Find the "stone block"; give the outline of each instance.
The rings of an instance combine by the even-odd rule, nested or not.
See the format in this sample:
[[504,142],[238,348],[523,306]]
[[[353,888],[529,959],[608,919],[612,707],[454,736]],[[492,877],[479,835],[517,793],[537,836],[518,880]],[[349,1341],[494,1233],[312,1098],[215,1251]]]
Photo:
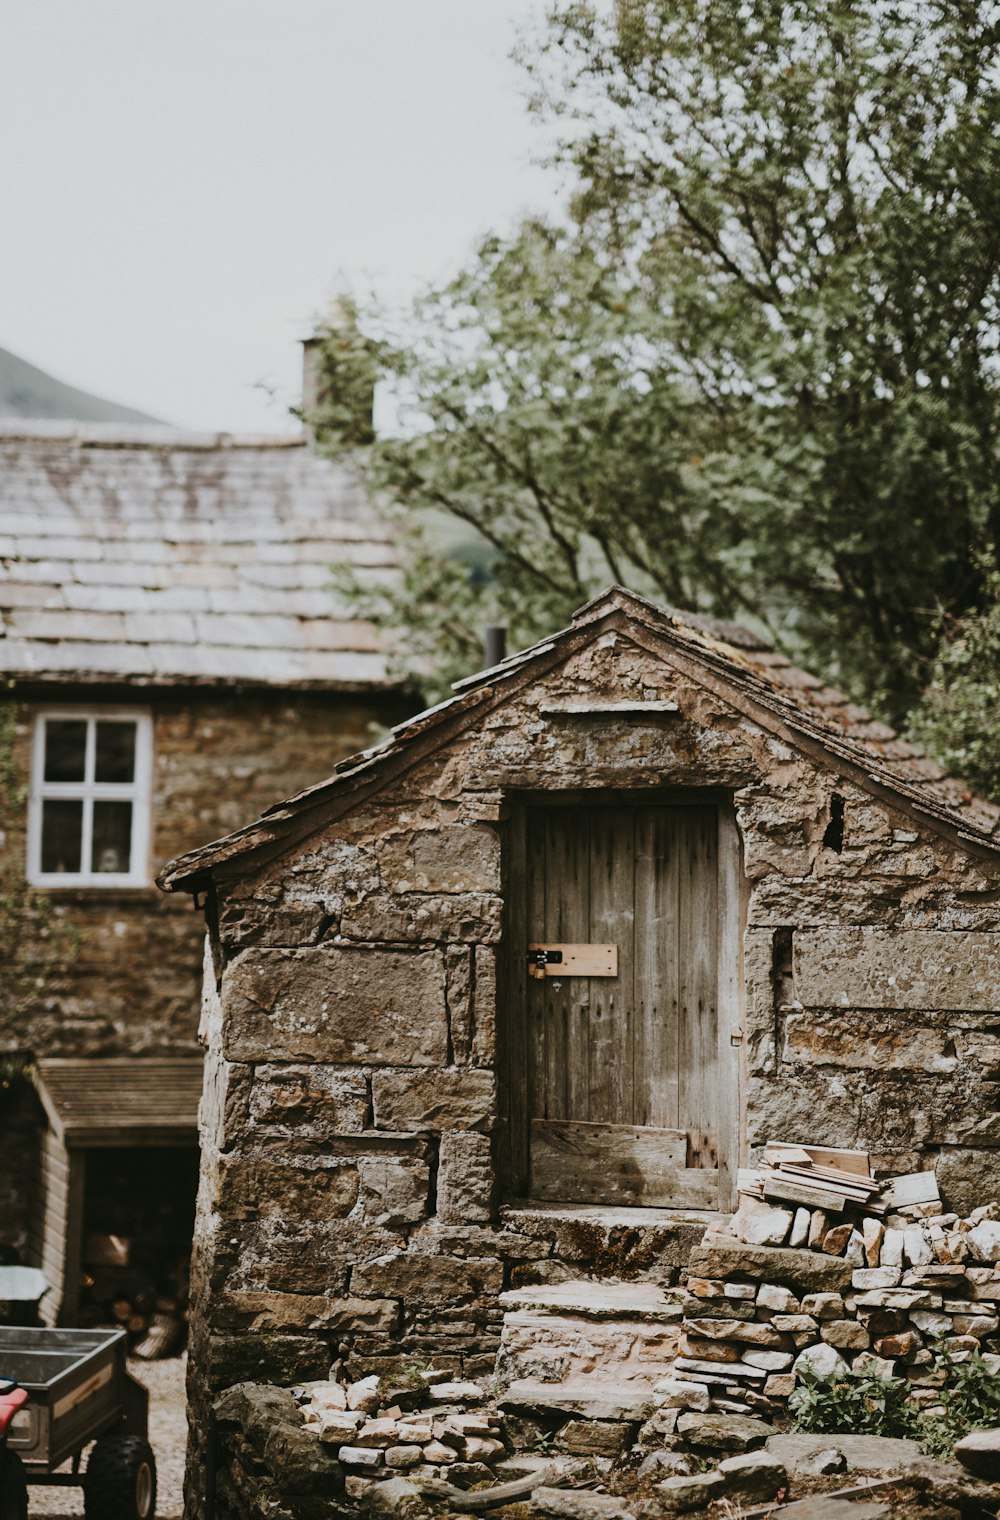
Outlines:
[[277,1424],[270,1432],[265,1443],[263,1458],[266,1467],[278,1482],[283,1492],[292,1495],[306,1494],[322,1498],[332,1498],[343,1492],[343,1476],[341,1467],[332,1449],[321,1443],[315,1434],[297,1425]]
[[771,1433],[771,1427],[758,1419],[737,1415],[692,1413],[682,1414],[678,1421],[678,1431],[687,1445],[697,1449],[723,1453],[739,1453],[761,1448]]
[[266,1063],[257,1066],[249,1096],[249,1117],[252,1124],[278,1135],[325,1138],[340,1134],[358,1134],[366,1128],[368,1113],[368,1090],[363,1071],[312,1064],[279,1065]]
[[447,1017],[443,957],[437,950],[397,950],[321,945],[310,949],[248,951],[224,972],[222,995],[226,1016],[222,1050],[227,1059],[272,1062],[278,1060],[387,1065],[403,1062],[413,1066],[438,1066],[447,1060]]
[[242,1333],[230,1334],[210,1333],[206,1340],[202,1365],[203,1374],[210,1390],[220,1390],[232,1384],[245,1381],[265,1382],[283,1385],[325,1377],[330,1366],[331,1352],[325,1342],[316,1334],[262,1334],[251,1336]]
[[715,1240],[691,1250],[688,1268],[698,1276],[714,1278],[742,1275],[764,1282],[786,1283],[796,1292],[807,1293],[838,1292],[850,1288],[852,1271],[850,1264],[840,1258],[823,1256],[813,1251],[753,1246],[736,1242],[723,1244]]
[[217,1326],[254,1332],[321,1330],[394,1336],[399,1328],[399,1306],[396,1300],[328,1297],[321,1295],[270,1292],[262,1290],[244,1290],[220,1295],[212,1304],[212,1319]]
[[252,1154],[248,1156],[222,1156],[218,1158],[218,1206],[226,1220],[251,1220],[277,1216],[285,1220],[303,1219],[315,1222],[346,1218],[355,1206],[359,1192],[359,1175],[354,1163],[316,1158],[284,1161]]
[[488,945],[476,944],[473,954],[474,982],[472,1006],[473,1024],[470,1057],[471,1064],[490,1067],[496,1059],[496,1024],[497,1010],[496,951]]
[[691,1512],[706,1513],[709,1505],[725,1495],[725,1483],[720,1473],[715,1470],[688,1476],[680,1474],[669,1477],[655,1485],[656,1493],[664,1511],[668,1514],[683,1514]]
[[428,1164],[418,1159],[389,1155],[374,1155],[358,1158],[357,1164],[360,1187],[354,1217],[371,1221],[375,1224],[392,1228],[416,1223],[426,1217],[428,1206],[430,1171]]
[[773,1205],[755,1197],[745,1194],[740,1196],[739,1206],[731,1225],[733,1232],[740,1240],[752,1245],[771,1246],[780,1246],[788,1236],[793,1222],[794,1210]]
[[863,1325],[854,1320],[845,1319],[825,1321],[819,1329],[823,1341],[839,1350],[869,1350],[869,1334]]
[[581,1419],[570,1419],[559,1432],[557,1443],[559,1449],[573,1454],[589,1457],[618,1457],[633,1444],[636,1432],[636,1424],[616,1421],[593,1421]]
[[503,1267],[499,1261],[441,1257],[405,1252],[396,1252],[354,1269],[351,1280],[352,1294],[379,1298],[398,1297],[411,1306],[418,1304],[429,1311],[441,1306],[497,1295],[503,1287]]
[[842,1374],[846,1375],[847,1363],[835,1348],[824,1341],[801,1350],[792,1368],[797,1377],[804,1373],[808,1373],[822,1379],[828,1379]]
[[788,1483],[786,1469],[779,1460],[764,1449],[736,1455],[722,1460],[719,1465],[719,1471],[724,1480],[726,1494],[730,1501],[743,1505],[774,1501]]
[[475,1132],[448,1129],[441,1135],[437,1181],[437,1215],[442,1222],[454,1224],[486,1222],[492,1217],[495,1191],[495,1176],[492,1161],[490,1136]]
[[308,1219],[287,1223],[278,1216],[241,1226],[236,1257],[223,1274],[218,1286],[230,1290],[263,1289],[280,1292],[346,1296],[348,1274],[352,1268],[381,1257],[404,1244],[401,1234],[352,1218],[316,1223]]
[[383,883],[390,893],[500,893],[500,846],[498,831],[486,824],[465,823],[390,835],[376,848]]
[[1000,969],[1000,934],[956,931],[828,928],[796,931],[792,946],[796,997],[805,1007],[862,1009],[996,1011]]
[[877,1070],[893,1069],[952,1072],[956,1064],[955,1056],[948,1054],[949,1040],[948,1030],[916,1025],[909,1021],[904,1024],[884,1016],[860,1013],[852,1007],[851,1013],[824,1013],[812,1009],[786,1016],[782,1059],[789,1063]]
[[341,922],[341,933],[346,939],[377,943],[394,942],[415,943],[432,941],[498,942],[501,933],[503,904],[501,897],[475,893],[455,894],[413,894],[395,896],[385,893],[375,893],[345,907]]
[[935,1169],[939,1189],[946,1206],[964,1217],[971,1213],[983,1200],[1000,1197],[1000,1149],[956,1148],[944,1148],[936,1160]]
[[388,1131],[417,1132],[447,1130],[481,1130],[489,1127],[495,1115],[495,1078],[491,1072],[476,1070],[447,1070],[428,1072],[421,1070],[376,1072],[371,1080],[376,1127]]

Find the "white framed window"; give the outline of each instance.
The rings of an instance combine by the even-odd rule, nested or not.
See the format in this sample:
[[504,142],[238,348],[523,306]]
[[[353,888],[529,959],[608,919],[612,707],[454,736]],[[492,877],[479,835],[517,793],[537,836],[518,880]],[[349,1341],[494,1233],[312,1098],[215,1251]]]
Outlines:
[[68,886],[108,887],[141,886],[148,884],[152,723],[148,712],[70,708],[40,711],[35,716],[28,835],[28,879],[32,884],[51,887]]

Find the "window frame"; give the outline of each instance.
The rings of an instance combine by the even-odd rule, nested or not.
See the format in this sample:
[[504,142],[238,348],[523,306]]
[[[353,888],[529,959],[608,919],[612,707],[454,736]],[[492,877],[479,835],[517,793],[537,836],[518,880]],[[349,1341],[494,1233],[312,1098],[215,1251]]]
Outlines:
[[[50,891],[62,888],[99,888],[104,889],[146,887],[150,882],[150,860],[152,756],[152,716],[149,710],[75,706],[41,708],[34,713],[33,724],[27,846],[27,882]],[[132,803],[132,827],[129,871],[101,872],[84,868],[77,872],[43,872],[41,868],[42,823],[43,803],[48,800],[82,801],[83,805],[81,836],[81,866],[90,859],[93,833],[93,808],[96,801],[127,801]],[[83,781],[61,782],[45,780],[45,741],[48,721],[79,721],[87,724],[84,775]],[[135,758],[132,782],[98,782],[93,780],[96,746],[96,725],[108,721],[133,723],[135,730]]]

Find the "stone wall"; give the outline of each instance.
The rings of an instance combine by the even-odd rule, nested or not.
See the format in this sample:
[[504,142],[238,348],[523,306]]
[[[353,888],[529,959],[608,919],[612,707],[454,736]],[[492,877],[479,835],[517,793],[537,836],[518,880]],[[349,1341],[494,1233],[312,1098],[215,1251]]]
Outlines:
[[[565,1270],[661,1277],[683,1262],[692,1242],[682,1226],[648,1230],[624,1220],[621,1239],[569,1211],[501,1209],[496,1154],[505,1119],[502,992],[507,818],[519,795],[611,788],[625,796],[660,786],[721,788],[733,801],[743,855],[744,1161],[769,1137],[867,1149],[880,1173],[937,1168],[948,1206],[964,1211],[971,1193],[992,1197],[1000,1180],[1000,999],[990,978],[1000,931],[1000,863],[982,859],[743,715],[678,662],[672,670],[621,636],[606,635],[520,696],[324,825],[281,857],[244,875],[217,873],[218,911],[205,1029],[212,1071],[200,1216],[194,1402],[236,1379],[263,1375],[281,1382],[323,1374],[334,1357],[349,1350],[353,1367],[383,1371],[417,1357],[474,1375],[487,1369],[496,1348],[500,1289]],[[586,691],[617,700],[671,698],[683,714],[665,723],[550,718],[540,708]],[[843,832],[828,827],[843,806]]]
[[[153,822],[149,887],[137,890],[47,890],[50,909],[23,938],[27,1002],[19,1018],[0,1022],[0,1052],[18,1052],[23,1056],[112,1056],[196,1053],[204,926],[188,898],[167,898],[152,885],[153,872],[173,853],[236,828],[257,816],[276,797],[321,780],[339,759],[371,741],[375,725],[396,721],[401,714],[398,699],[225,695],[197,693],[142,694],[137,701],[154,712]],[[38,1145],[42,1115],[36,1102],[26,1097],[17,1103],[17,1162],[6,1166],[0,1189],[0,1242],[23,1250],[38,1190]],[[28,788],[33,704],[19,706],[14,756],[16,785]],[[14,861],[25,859],[26,812],[6,822],[0,845]],[[65,958],[51,964],[54,931]],[[70,704],[62,694],[37,706]]]
[[[150,886],[142,889],[47,889],[54,917],[72,926],[69,961],[62,969],[46,965],[46,937],[36,947],[45,982],[19,1022],[0,1029],[0,1047],[54,1056],[161,1054],[195,1050],[204,926],[187,898],[171,898],[155,890],[153,875],[171,855],[249,823],[280,795],[288,795],[325,777],[336,761],[371,742],[376,728],[401,716],[396,699],[365,701],[349,698],[194,694],[139,694],[134,705],[154,711]],[[30,785],[31,714],[47,705],[72,706],[70,697],[56,694],[50,701],[20,706],[14,759],[18,785]],[[25,858],[26,812],[8,828],[3,847],[15,858]]]

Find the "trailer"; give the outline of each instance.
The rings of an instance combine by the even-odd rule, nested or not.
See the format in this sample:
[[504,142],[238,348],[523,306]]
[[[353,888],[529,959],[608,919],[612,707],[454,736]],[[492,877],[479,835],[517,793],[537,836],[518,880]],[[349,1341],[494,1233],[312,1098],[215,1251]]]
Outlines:
[[[25,1520],[28,1485],[83,1486],[86,1520],[151,1520],[155,1513],[156,1483],[155,1459],[148,1441],[148,1393],[126,1370],[126,1334],[119,1330],[48,1329],[0,1326],[0,1520]],[[91,1443],[86,1469],[82,1470],[83,1450]],[[69,1461],[69,1471],[58,1471]]]

